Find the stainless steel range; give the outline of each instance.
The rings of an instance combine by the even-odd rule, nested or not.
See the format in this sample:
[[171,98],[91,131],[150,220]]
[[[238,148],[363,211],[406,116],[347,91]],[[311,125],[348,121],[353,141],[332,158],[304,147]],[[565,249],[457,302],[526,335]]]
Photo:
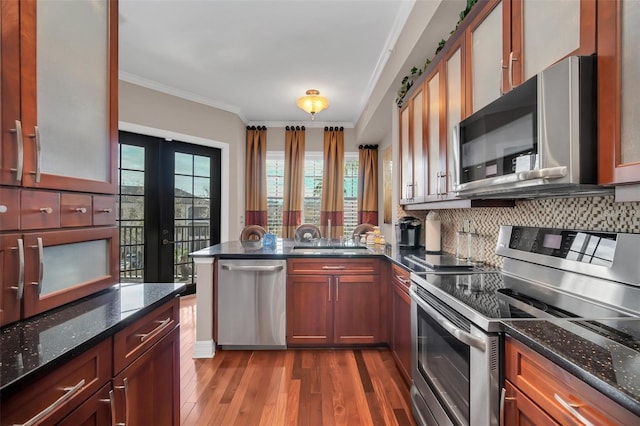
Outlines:
[[[501,226],[496,252],[505,259],[502,271],[448,261],[439,268],[434,267],[432,259],[413,258],[416,267],[411,274],[412,356],[412,386],[411,393],[414,415],[419,424],[498,425],[500,420],[500,392],[502,380],[502,345],[501,320],[515,318],[585,318],[585,332],[602,334],[604,338],[617,339],[616,320],[640,316],[640,264],[637,251],[640,246],[640,235],[513,226]],[[640,341],[640,332],[631,336],[637,346]],[[598,326],[598,319],[606,320],[606,326]]]

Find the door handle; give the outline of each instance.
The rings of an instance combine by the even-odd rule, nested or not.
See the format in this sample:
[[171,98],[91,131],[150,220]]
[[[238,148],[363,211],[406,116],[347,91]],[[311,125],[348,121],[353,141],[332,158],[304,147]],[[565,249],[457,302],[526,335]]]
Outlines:
[[162,245],[175,244],[175,241],[171,241],[167,239],[163,239],[162,241]]
[[22,179],[24,159],[23,148],[23,138],[21,121],[15,119],[15,129],[10,129],[10,132],[16,134],[17,150],[17,159],[16,168],[10,170],[16,172],[16,181],[20,183]]

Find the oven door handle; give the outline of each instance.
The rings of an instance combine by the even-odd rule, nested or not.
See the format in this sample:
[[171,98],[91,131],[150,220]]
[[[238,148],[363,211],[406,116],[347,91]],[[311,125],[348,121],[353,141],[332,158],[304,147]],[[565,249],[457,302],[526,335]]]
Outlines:
[[484,352],[486,351],[486,345],[485,341],[457,327],[451,322],[429,305],[421,299],[419,295],[415,292],[413,288],[409,288],[410,297],[433,319],[449,333],[454,337],[461,342]]

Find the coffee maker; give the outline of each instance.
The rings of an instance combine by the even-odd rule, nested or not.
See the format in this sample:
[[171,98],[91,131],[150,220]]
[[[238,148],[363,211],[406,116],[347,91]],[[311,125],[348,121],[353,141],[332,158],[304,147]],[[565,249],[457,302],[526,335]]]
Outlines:
[[399,219],[395,225],[397,247],[407,247],[416,248],[420,247],[421,229],[421,223],[419,219],[414,217],[408,216]]

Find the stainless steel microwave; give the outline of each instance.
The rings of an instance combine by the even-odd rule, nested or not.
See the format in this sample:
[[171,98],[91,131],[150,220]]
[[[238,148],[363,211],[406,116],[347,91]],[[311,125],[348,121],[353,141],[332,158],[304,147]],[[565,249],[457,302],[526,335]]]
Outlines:
[[610,190],[597,186],[597,138],[596,69],[595,56],[574,56],[568,57],[553,65],[460,122],[454,130],[453,140],[454,170],[454,190],[458,196],[473,198],[514,198],[559,195],[586,195]]

